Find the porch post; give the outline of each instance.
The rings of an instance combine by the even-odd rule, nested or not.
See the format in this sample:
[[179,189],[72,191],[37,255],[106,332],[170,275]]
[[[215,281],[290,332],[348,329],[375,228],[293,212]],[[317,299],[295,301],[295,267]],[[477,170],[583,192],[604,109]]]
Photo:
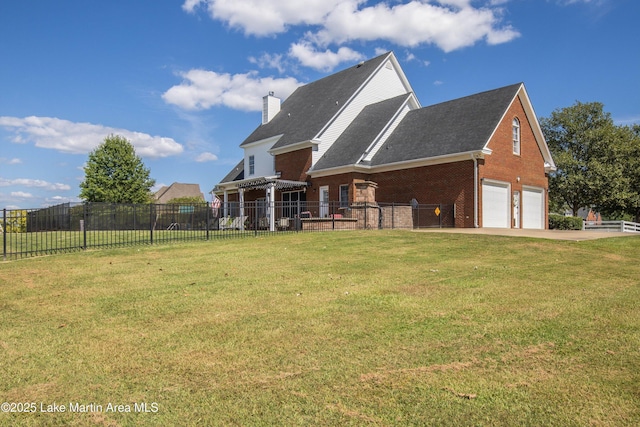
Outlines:
[[239,213],[240,219],[240,230],[244,232],[244,219],[245,215],[244,204],[244,190],[243,188],[239,188],[239,199],[240,215]]
[[269,227],[271,232],[275,231],[275,183],[270,183],[268,187],[268,192],[267,196],[269,213]]
[[224,191],[223,200],[223,217],[227,217],[229,215],[228,200],[228,190],[225,189]]

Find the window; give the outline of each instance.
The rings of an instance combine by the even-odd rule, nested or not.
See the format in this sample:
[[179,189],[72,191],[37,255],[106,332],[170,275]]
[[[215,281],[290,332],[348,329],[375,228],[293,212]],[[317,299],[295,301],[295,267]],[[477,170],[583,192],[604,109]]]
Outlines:
[[517,155],[520,155],[520,123],[518,119],[514,118],[512,123],[513,137],[513,153]]
[[255,173],[255,157],[254,155],[250,155],[249,158],[249,175],[254,175]]
[[348,199],[349,193],[349,185],[340,185],[340,191],[339,195],[340,199],[339,198],[340,204],[340,208],[347,208],[349,205],[349,197]]

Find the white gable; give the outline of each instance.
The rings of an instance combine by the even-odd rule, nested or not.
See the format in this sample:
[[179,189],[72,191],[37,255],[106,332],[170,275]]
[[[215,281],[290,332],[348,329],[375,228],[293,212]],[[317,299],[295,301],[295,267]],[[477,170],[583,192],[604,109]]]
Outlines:
[[[268,151],[277,141],[282,136],[278,134],[278,136],[255,142],[244,147],[244,168],[245,178],[252,178],[275,175],[274,157]],[[251,173],[250,164],[252,155],[253,157],[253,173]]]
[[313,152],[312,165],[316,163],[367,105],[375,103],[413,91],[412,90],[394,55],[390,54],[388,59],[380,66],[339,112],[320,132],[314,139],[318,144],[318,150]]

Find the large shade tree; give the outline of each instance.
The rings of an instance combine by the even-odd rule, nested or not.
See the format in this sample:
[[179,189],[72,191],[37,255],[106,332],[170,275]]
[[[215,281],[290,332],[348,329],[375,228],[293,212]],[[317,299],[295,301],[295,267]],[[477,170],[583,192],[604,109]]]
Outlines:
[[632,178],[630,174],[633,161],[629,158],[636,138],[631,128],[615,125],[609,113],[605,112],[602,104],[597,102],[589,103],[577,103],[572,106],[553,111],[550,118],[542,118],[540,123],[558,170],[550,175],[549,190],[551,202],[557,207],[568,207],[576,216],[579,209],[585,207],[595,207],[604,212],[612,214],[629,211],[634,199]]
[[622,210],[630,216],[637,222],[640,223],[640,125],[637,124],[632,126],[624,128],[625,135],[623,139],[623,143],[621,148],[625,175],[629,181],[630,185],[630,196],[626,204]]
[[84,168],[85,174],[85,179],[80,185],[80,198],[87,202],[130,203],[149,203],[152,197],[151,188],[156,182],[150,178],[150,171],[144,165],[140,157],[136,155],[133,145],[126,138],[116,135],[110,135],[95,149],[89,155],[88,160]]

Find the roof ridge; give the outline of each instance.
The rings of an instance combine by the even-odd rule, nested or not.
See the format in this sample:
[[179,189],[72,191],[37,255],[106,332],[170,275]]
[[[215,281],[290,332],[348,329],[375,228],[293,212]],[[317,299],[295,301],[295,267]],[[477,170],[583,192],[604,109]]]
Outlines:
[[429,108],[431,107],[445,104],[459,101],[495,92],[508,89],[513,87],[513,88],[522,86],[525,82],[515,83],[497,88],[491,89],[460,97],[434,104],[429,105],[422,108]]

